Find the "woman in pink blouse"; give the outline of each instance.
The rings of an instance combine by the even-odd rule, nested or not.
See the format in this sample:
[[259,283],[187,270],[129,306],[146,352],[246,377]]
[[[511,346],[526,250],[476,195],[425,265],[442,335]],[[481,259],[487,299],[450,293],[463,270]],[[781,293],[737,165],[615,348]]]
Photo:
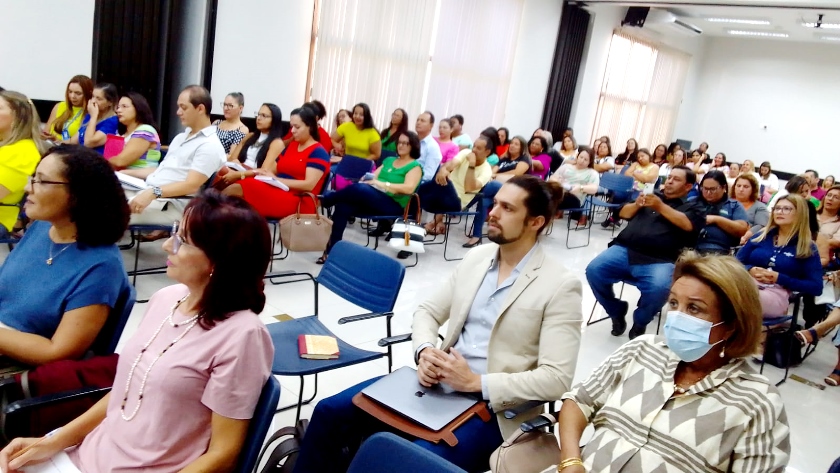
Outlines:
[[[0,467],[5,472],[61,454],[69,447],[78,446],[67,453],[81,472],[120,472],[229,471],[234,468],[263,385],[269,377],[274,351],[268,332],[257,316],[265,306],[263,279],[270,257],[270,237],[266,223],[245,201],[210,191],[192,201],[185,210],[183,224],[175,227],[163,247],[167,253],[167,275],[178,283],[155,293],[138,329],[122,350],[112,391],[81,416],[42,440],[31,438],[16,438],[0,454]],[[10,462],[16,453],[29,446],[29,450]]]
[[451,140],[451,122],[445,118],[439,121],[439,137],[435,138],[440,147],[442,158],[441,165],[453,159],[457,155],[460,150],[459,146]]

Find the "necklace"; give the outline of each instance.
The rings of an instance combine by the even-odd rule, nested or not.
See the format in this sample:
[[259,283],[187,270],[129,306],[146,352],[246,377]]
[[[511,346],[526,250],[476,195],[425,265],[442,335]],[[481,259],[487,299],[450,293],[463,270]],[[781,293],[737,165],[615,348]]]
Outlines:
[[[702,376],[696,377],[687,383],[680,383],[680,384],[674,383],[674,391],[678,394],[684,394],[693,386],[704,378],[705,378],[705,375],[700,375]],[[684,388],[681,384],[686,384]]]
[[53,260],[70,247],[73,243],[66,244],[66,246],[59,251],[54,257],[53,254],[53,248],[55,244],[55,243],[51,242],[49,250],[49,256],[45,263],[49,266],[53,265]]
[[[172,319],[175,311],[189,296],[189,294],[173,305],[168,316],[161,323],[150,339],[143,347],[132,365],[127,378],[126,385],[120,411],[122,419],[129,421],[135,417],[142,403],[145,386],[149,373],[159,359],[171,348],[179,341],[197,324],[200,313],[181,323],[176,324]],[[152,361],[146,370],[141,382],[137,403],[131,414],[127,415],[125,410],[129,394],[129,388],[136,368],[141,358],[146,351],[159,334],[166,322],[175,328],[185,324],[188,324],[184,332],[179,335],[160,352]]]

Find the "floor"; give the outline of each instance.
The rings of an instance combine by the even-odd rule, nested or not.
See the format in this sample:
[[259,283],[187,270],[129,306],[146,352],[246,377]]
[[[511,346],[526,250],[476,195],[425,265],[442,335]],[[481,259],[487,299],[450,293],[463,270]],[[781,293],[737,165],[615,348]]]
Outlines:
[[[836,422],[837,409],[840,404],[840,388],[826,387],[821,379],[830,372],[836,361],[837,349],[827,341],[820,344],[814,354],[791,372],[814,384],[788,380],[779,387],[785,402],[791,427],[792,455],[789,471],[808,473],[824,473],[839,454],[840,423]],[[458,262],[444,262],[442,246],[426,246],[428,252],[420,256],[418,266],[408,269],[395,309],[393,334],[409,333],[413,310]],[[584,280],[583,305],[584,319],[588,317],[594,303],[594,297],[585,282],[584,270],[589,261],[606,247],[612,233],[595,225],[591,233],[591,243],[586,247],[570,250],[565,247],[565,221],[549,235],[543,237],[542,243],[548,251]],[[378,350],[377,341],[385,335],[384,323],[379,319],[338,326],[338,318],[363,312],[327,291],[322,291],[321,319],[335,333],[346,341],[365,349]],[[274,323],[277,315],[303,316],[312,314],[311,282],[266,286],[267,304],[260,317],[267,323]],[[614,337],[609,334],[610,324],[606,322],[582,327],[583,336],[575,380],[582,380],[609,355],[627,340],[626,336]],[[317,399],[334,394],[365,379],[387,373],[387,364],[385,359],[321,374]],[[320,267],[314,263],[319,254],[297,253],[274,263],[274,271],[292,270],[317,274]],[[138,299],[146,299],[157,289],[173,283],[164,275],[142,276],[137,283]],[[140,267],[158,266],[165,260],[159,244],[151,243],[141,247]],[[299,379],[283,377],[280,381],[282,386],[281,404],[294,403],[298,397]],[[403,344],[394,348],[395,366],[414,365],[410,344]],[[145,304],[136,304],[121,344],[133,333],[145,310]],[[454,239],[446,255],[456,257],[466,252],[460,246],[466,239],[461,226],[458,232],[453,229]],[[348,227],[344,238],[364,245],[367,239],[357,223]],[[276,429],[294,422],[294,409],[277,414],[274,424]],[[764,372],[773,382],[781,379],[784,371],[768,365]],[[639,293],[628,285],[623,297],[633,305]],[[585,242],[585,232],[572,232],[571,244]],[[133,253],[125,251],[126,266],[133,265]],[[303,407],[302,416],[309,417],[313,409],[312,405]],[[381,246],[379,252],[395,255],[391,248]],[[307,396],[311,395],[312,383],[308,380],[305,391]],[[599,305],[594,318],[604,315]],[[4,259],[7,251],[4,247],[0,252],[0,259]]]

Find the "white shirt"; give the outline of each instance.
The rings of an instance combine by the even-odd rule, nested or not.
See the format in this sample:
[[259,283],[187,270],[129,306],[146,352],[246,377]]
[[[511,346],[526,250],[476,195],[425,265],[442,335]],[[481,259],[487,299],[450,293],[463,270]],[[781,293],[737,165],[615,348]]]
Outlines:
[[260,137],[259,137],[255,143],[248,147],[246,154],[246,159],[243,164],[248,167],[253,169],[257,167],[256,163],[257,159],[257,155],[267,139],[268,135],[267,133],[261,133]]
[[779,190],[779,181],[778,177],[774,174],[770,173],[766,179],[758,178],[760,186],[764,186],[765,191],[772,189]]
[[226,153],[216,133],[216,126],[211,125],[190,136],[191,129],[187,128],[184,132],[176,136],[172,141],[165,157],[155,171],[146,178],[146,183],[151,186],[159,187],[167,184],[186,181],[189,171],[196,171],[209,178],[220,169],[226,160]]

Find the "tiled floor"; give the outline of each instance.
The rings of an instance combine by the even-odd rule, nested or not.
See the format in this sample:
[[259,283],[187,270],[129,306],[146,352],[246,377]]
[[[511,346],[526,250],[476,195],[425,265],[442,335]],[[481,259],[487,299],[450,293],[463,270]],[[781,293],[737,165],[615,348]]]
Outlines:
[[[792,457],[790,466],[803,473],[824,473],[833,460],[840,455],[840,423],[836,422],[840,396],[840,388],[826,387],[822,390],[790,379],[780,387],[786,406],[792,430]],[[428,295],[458,263],[444,261],[441,246],[427,246],[427,254],[421,255],[418,267],[408,268],[393,319],[394,334],[409,332],[413,309]],[[585,281],[584,272],[586,264],[599,252],[605,250],[611,234],[596,225],[592,230],[592,243],[584,248],[567,250],[564,243],[566,232],[564,219],[552,234],[543,238],[543,243],[550,253],[578,275],[584,283],[583,306],[584,320],[588,317],[595,301]],[[381,319],[337,326],[338,317],[360,313],[359,309],[322,290],[321,315],[325,324],[346,341],[367,349],[378,350],[376,342],[386,334]],[[311,282],[266,287],[267,305],[261,316],[267,322],[274,322],[273,315],[284,314],[302,316],[312,314]],[[606,322],[583,328],[583,337],[575,381],[584,378],[605,358],[626,341],[626,337],[613,337],[609,334],[610,324]],[[387,371],[386,360],[372,362],[326,373],[320,376],[318,399],[338,392],[354,384]],[[827,341],[820,344],[814,354],[792,372],[819,385],[834,365],[838,351]],[[274,271],[293,270],[317,273],[320,267],[314,264],[317,254],[302,253],[274,263]],[[137,286],[140,298],[147,298],[156,290],[173,282],[162,275],[140,277]],[[141,253],[141,267],[161,264],[164,255],[158,244],[144,244]],[[283,389],[281,404],[294,402],[297,398],[299,382],[296,378],[280,378]],[[395,367],[413,364],[410,343],[395,347]],[[137,304],[122,341],[132,334],[145,309],[145,304]],[[365,244],[365,238],[358,224],[348,227],[345,237],[350,241]],[[466,252],[460,246],[465,240],[462,227],[460,232],[455,231],[450,256]],[[294,409],[276,415],[275,428],[291,424],[294,418]],[[764,372],[773,382],[781,378],[783,371],[768,365]],[[628,286],[623,297],[633,305],[638,296],[636,289]],[[585,235],[572,233],[572,242],[581,242]],[[126,265],[133,264],[133,253],[125,252]],[[311,415],[312,406],[305,406],[302,412],[303,418]],[[312,383],[307,381],[306,395],[311,394]],[[380,252],[394,254],[386,245]],[[0,248],[0,259],[5,258],[6,250]],[[603,314],[599,307],[595,314],[596,319]]]

